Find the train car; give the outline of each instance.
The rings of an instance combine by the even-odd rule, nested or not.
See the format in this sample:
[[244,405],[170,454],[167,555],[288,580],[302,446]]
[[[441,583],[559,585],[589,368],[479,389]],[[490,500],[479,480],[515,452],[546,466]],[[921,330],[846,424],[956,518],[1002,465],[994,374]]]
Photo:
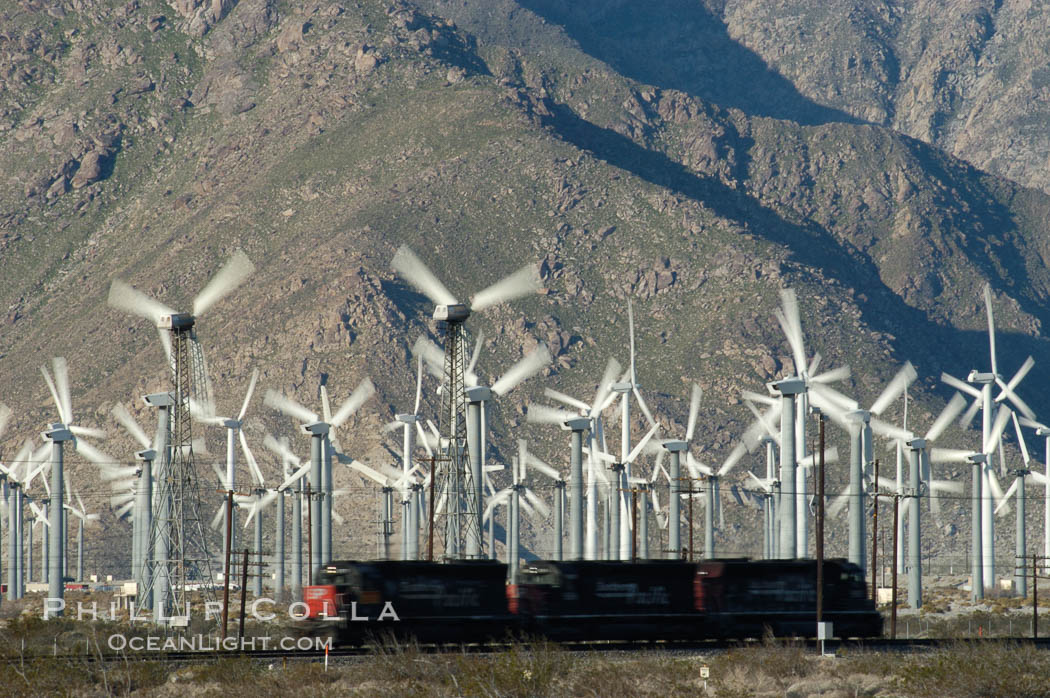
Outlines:
[[[816,561],[807,559],[750,561],[726,559],[702,562],[697,565],[695,581],[695,609],[707,617],[723,637],[760,638],[768,631],[778,636],[815,636],[816,590]],[[839,637],[876,637],[882,634],[882,618],[869,597],[861,569],[844,559],[828,559],[823,563],[823,620],[832,622],[835,635]]]
[[635,562],[597,561],[537,562],[521,567],[517,587],[510,587],[511,607],[521,618],[525,632],[561,641],[606,640],[676,640],[700,638],[705,634],[705,619],[694,610],[693,596],[695,564],[675,560],[648,560]]
[[421,642],[479,642],[504,639],[516,628],[517,619],[509,613],[506,596],[507,565],[493,561],[480,560],[443,563],[411,561],[334,561],[321,568],[316,585],[304,588],[304,601],[309,609],[302,629],[314,634],[323,633],[332,635],[342,644],[361,644],[377,637],[390,636],[400,639],[415,639]]

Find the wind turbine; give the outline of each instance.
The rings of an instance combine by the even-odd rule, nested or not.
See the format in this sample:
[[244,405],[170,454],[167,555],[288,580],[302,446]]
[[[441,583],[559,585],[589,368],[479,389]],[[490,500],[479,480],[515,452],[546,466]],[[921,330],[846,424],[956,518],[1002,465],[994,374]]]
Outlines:
[[848,559],[863,571],[867,564],[865,549],[866,536],[865,527],[866,504],[864,490],[864,476],[873,461],[873,432],[889,438],[907,440],[907,432],[877,419],[907,388],[917,377],[917,373],[910,362],[906,362],[890,381],[868,409],[862,409],[858,403],[827,386],[817,385],[812,386],[812,402],[831,418],[833,422],[848,432],[851,443],[848,498],[849,518]]
[[[411,413],[396,414],[395,421],[387,425],[389,430],[401,426],[403,443],[402,450],[402,473],[406,475],[413,470],[413,453],[415,449],[415,438],[417,433],[425,449],[429,450],[426,435],[421,425],[419,413],[421,401],[424,356],[420,352],[417,356],[417,376],[414,407]],[[412,516],[410,507],[416,506],[411,488],[405,488],[402,492],[401,506],[402,514],[402,528],[400,556],[402,560],[418,559],[418,525],[414,530],[408,525]],[[419,338],[428,344],[424,338]]]
[[681,548],[680,529],[680,494],[682,480],[681,469],[681,454],[686,451],[688,459],[692,457],[688,450],[693,440],[699,409],[703,394],[699,384],[693,383],[690,402],[690,407],[686,432],[684,440],[665,440],[661,445],[671,453],[670,470],[668,477],[669,492],[668,509],[668,559],[677,559]]
[[310,476],[311,498],[309,503],[311,515],[312,539],[317,542],[314,546],[311,568],[315,570],[331,559],[332,478],[331,467],[331,432],[350,418],[376,391],[370,378],[365,378],[335,413],[331,414],[328,406],[327,389],[322,386],[322,403],[324,419],[295,401],[271,389],[265,393],[264,404],[285,414],[300,422],[302,431],[311,436],[311,453]]
[[[214,412],[214,403],[198,405],[194,416],[203,423],[225,427],[226,431],[226,474],[222,481],[228,491],[236,491],[237,485],[236,471],[237,459],[237,443],[239,439],[241,448],[256,480],[260,479],[261,475],[258,471],[258,467],[250,453],[246,438],[242,428],[245,416],[255,389],[259,374],[258,369],[254,369],[240,410],[236,418],[217,416]],[[232,550],[237,549],[234,531],[237,531],[236,508],[231,512],[232,522],[230,544]],[[227,557],[226,540],[224,536],[223,560]],[[226,504],[225,499],[222,505],[224,511]]]
[[179,312],[133,288],[119,279],[112,282],[108,299],[111,306],[146,319],[157,327],[170,364],[172,380],[170,411],[170,436],[165,435],[158,476],[157,511],[151,523],[148,549],[152,558],[146,562],[151,567],[150,587],[139,592],[153,595],[155,621],[174,617],[190,605],[188,581],[213,580],[201,512],[202,504],[194,463],[190,403],[191,398],[203,403],[209,402],[209,385],[204,357],[197,339],[195,326],[198,318],[212,308],[224,297],[244,282],[256,269],[243,252],[237,251],[199,292],[192,302],[192,313]]
[[84,581],[83,535],[85,522],[96,521],[100,518],[98,514],[88,514],[79,493],[75,494],[79,506],[75,507],[68,504],[64,506],[78,519],[77,546],[77,581]]
[[[806,457],[806,426],[808,418],[808,390],[815,384],[826,384],[848,378],[851,372],[847,365],[820,374],[816,373],[822,358],[818,352],[809,360],[805,348],[797,298],[793,288],[781,290],[782,307],[774,311],[792,351],[795,375],[769,384],[771,394],[780,394],[784,400],[781,413],[781,481],[789,486],[793,483],[795,488],[794,502],[788,502],[786,497],[781,497],[781,554],[788,557],[804,558],[808,556],[808,520],[806,514],[809,505],[805,470],[796,468],[793,461]],[[793,525],[794,531],[788,530]]]
[[8,583],[7,596],[8,600],[15,600],[24,597],[25,571],[25,562],[23,558],[24,528],[23,530],[26,477],[32,466],[33,446],[32,440],[26,440],[15,456],[9,467],[0,465],[5,477],[5,485],[10,488],[8,503]]
[[[991,440],[994,416],[993,405],[1008,400],[1028,419],[1034,419],[1034,413],[1013,391],[1034,365],[1033,358],[1029,356],[1008,384],[998,372],[996,353],[995,328],[990,285],[986,283],[983,289],[989,340],[990,372],[970,371],[965,382],[943,372],[940,380],[973,397],[974,402],[963,418],[963,426],[967,425],[979,408],[982,413],[982,452],[988,455],[982,478],[982,488],[986,493],[992,489],[991,475],[995,468],[993,454],[996,440]],[[995,568],[994,549],[994,527],[992,502],[985,498],[981,499],[981,526],[983,565],[982,577],[985,584],[994,583]],[[992,385],[1000,387],[1000,394],[992,399]]]
[[[289,450],[287,438],[276,439],[268,433],[264,438],[264,447],[281,456],[283,481],[277,489],[280,495],[278,499],[279,510],[277,520],[278,564],[278,576],[277,593],[282,594],[284,585],[284,494],[288,487],[295,485],[292,500],[292,529],[291,533],[292,549],[292,576],[291,594],[293,598],[300,598],[302,583],[302,494],[301,479],[312,466],[312,462],[300,468],[301,460]],[[297,467],[295,473],[291,472],[291,467]]]
[[1014,580],[1015,593],[1022,598],[1027,597],[1027,586],[1026,563],[1027,559],[1026,500],[1025,490],[1026,478],[1030,476],[1032,481],[1045,487],[1050,482],[1044,474],[1031,469],[1030,456],[1016,414],[1010,411],[1022,455],[1024,465],[1014,471],[1016,477],[1010,487],[1003,496],[995,510],[996,514],[1009,507],[1007,503],[1011,497],[1015,498],[1017,508],[1016,523]]
[[554,530],[554,542],[553,559],[559,561],[563,560],[563,538],[564,526],[565,492],[566,482],[563,476],[554,468],[523,447],[521,447],[519,459],[524,458],[528,465],[552,480],[555,489],[554,496],[555,513]]
[[1044,476],[1047,480],[1044,492],[1044,569],[1050,568],[1050,427],[1028,418],[1023,417],[1019,420],[1021,425],[1035,430],[1037,436],[1044,437],[1045,454],[1044,459],[1045,467]]
[[444,358],[444,375],[449,378],[443,394],[439,422],[449,445],[447,453],[450,460],[444,474],[450,499],[445,534],[445,556],[453,557],[481,558],[482,512],[480,508],[483,486],[481,469],[468,461],[466,425],[465,362],[465,322],[472,313],[537,292],[541,286],[536,265],[529,265],[477,293],[468,304],[460,303],[415,254],[404,244],[396,252],[391,262],[392,268],[406,281],[429,298],[435,305],[433,319],[447,324]]
[[100,430],[74,425],[67,361],[62,357],[56,357],[51,361],[55,375],[53,380],[45,365],[40,368],[60,417],[60,422],[50,424],[42,436],[51,442],[52,456],[50,466],[51,485],[50,492],[54,505],[49,508],[49,558],[47,562],[49,577],[49,598],[60,599],[64,597],[65,545],[64,492],[66,478],[64,474],[64,443],[71,440],[76,451],[89,460],[101,466],[112,465],[113,459],[100,451],[87,441],[85,437],[105,438],[105,433]]
[[525,483],[528,465],[534,462],[529,457],[526,440],[518,439],[519,456],[512,460],[512,484],[490,497],[484,513],[486,518],[493,515],[493,509],[509,498],[510,502],[508,520],[507,549],[509,570],[508,577],[511,584],[516,583],[520,556],[520,508],[524,507],[530,518],[535,518],[538,514],[540,518],[545,519],[550,515],[550,509]]
[[[398,472],[386,466],[380,465],[378,470],[372,468],[355,459],[345,464],[350,468],[356,471],[380,485],[383,499],[382,503],[381,522],[383,559],[390,559],[390,537],[393,531],[393,493],[395,489],[402,491],[404,499],[410,499],[406,494],[409,490],[409,482],[414,472],[404,473]],[[403,520],[403,529],[408,530],[408,521]]]

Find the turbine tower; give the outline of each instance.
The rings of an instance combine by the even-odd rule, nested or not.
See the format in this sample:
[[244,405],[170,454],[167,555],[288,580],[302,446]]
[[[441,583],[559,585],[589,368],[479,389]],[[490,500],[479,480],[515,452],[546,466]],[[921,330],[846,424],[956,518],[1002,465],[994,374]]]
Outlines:
[[540,286],[536,265],[527,266],[476,294],[469,305],[460,303],[415,254],[406,246],[401,246],[392,259],[391,266],[401,277],[436,304],[432,318],[446,324],[444,355],[444,387],[439,422],[442,434],[447,444],[447,467],[438,476],[444,480],[442,489],[448,492],[446,521],[444,531],[444,556],[449,559],[468,558],[480,559],[481,555],[483,477],[480,462],[471,464],[467,447],[465,375],[465,322],[472,313],[538,291]]
[[191,313],[178,312],[134,289],[123,281],[115,280],[111,286],[108,302],[111,306],[150,320],[158,329],[168,356],[172,378],[169,436],[170,452],[163,454],[158,471],[157,504],[149,535],[150,586],[140,592],[153,593],[155,622],[182,625],[188,622],[189,594],[191,584],[205,582],[208,589],[214,578],[202,516],[202,504],[194,458],[190,401],[210,403],[204,358],[197,341],[195,327],[197,319],[238,286],[254,271],[254,266],[243,252],[236,252],[194,298]]

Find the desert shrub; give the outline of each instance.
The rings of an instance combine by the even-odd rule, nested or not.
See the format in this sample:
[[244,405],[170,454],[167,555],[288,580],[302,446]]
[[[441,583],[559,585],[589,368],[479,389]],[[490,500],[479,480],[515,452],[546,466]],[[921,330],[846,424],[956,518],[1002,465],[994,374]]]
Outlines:
[[1050,695],[1050,685],[1045,680],[1050,671],[1050,657],[1027,645],[990,645],[962,642],[950,648],[908,657],[898,669],[898,688],[906,695],[963,698],[981,698],[999,696],[1023,696],[1035,698]]

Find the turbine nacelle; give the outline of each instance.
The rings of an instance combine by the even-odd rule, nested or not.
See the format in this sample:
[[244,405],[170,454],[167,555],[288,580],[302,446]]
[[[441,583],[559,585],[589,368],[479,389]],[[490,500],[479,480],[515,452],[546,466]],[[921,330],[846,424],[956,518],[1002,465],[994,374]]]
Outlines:
[[330,429],[330,424],[323,422],[312,422],[314,423],[305,424],[301,426],[303,432],[312,436],[317,435],[321,436],[329,434]]
[[435,320],[453,323],[461,323],[465,321],[469,318],[471,312],[470,307],[465,304],[440,304],[436,306],[433,316]]
[[856,423],[870,423],[871,411],[859,409],[848,412],[844,415],[848,421]]
[[411,424],[420,421],[418,416],[415,414],[402,413],[404,414],[397,414],[394,419],[402,423]]
[[983,453],[975,453],[967,456],[967,461],[972,464],[983,464],[987,463],[988,455]]
[[174,395],[170,392],[163,392],[146,395],[143,398],[147,405],[154,407],[169,407],[174,405]]
[[800,378],[788,378],[777,381],[767,383],[767,388],[771,395],[791,396],[806,392],[806,384],[804,380]]
[[41,433],[41,436],[54,442],[61,442],[73,440],[74,437],[72,433],[64,424],[58,423],[53,423],[49,425],[48,430]]
[[580,417],[582,418],[571,419],[564,422],[565,427],[572,431],[577,431],[581,432],[591,428],[591,418],[587,417]]
[[472,403],[479,403],[492,399],[493,393],[490,388],[482,386],[474,386],[476,387],[467,388],[464,392],[468,401]]
[[662,446],[669,451],[681,453],[687,450],[689,444],[685,441],[679,440],[671,440],[663,442]]
[[161,329],[180,331],[191,329],[195,323],[195,318],[192,314],[186,313],[173,313],[169,315],[162,315],[158,320],[157,327]]
[[157,454],[156,450],[152,449],[145,449],[135,453],[136,458],[140,460],[150,462],[155,460]]
[[229,418],[222,418],[220,423],[224,428],[233,429],[240,429],[242,426],[242,421]]
[[618,393],[627,393],[632,392],[633,384],[629,382],[617,382],[619,383],[613,383],[610,387],[610,391]]
[[973,369],[967,376],[967,382],[981,384],[993,384],[999,376],[995,373],[983,372],[979,372]]
[[928,440],[921,438],[915,438],[906,442],[908,447],[914,450],[921,450],[925,448]]

